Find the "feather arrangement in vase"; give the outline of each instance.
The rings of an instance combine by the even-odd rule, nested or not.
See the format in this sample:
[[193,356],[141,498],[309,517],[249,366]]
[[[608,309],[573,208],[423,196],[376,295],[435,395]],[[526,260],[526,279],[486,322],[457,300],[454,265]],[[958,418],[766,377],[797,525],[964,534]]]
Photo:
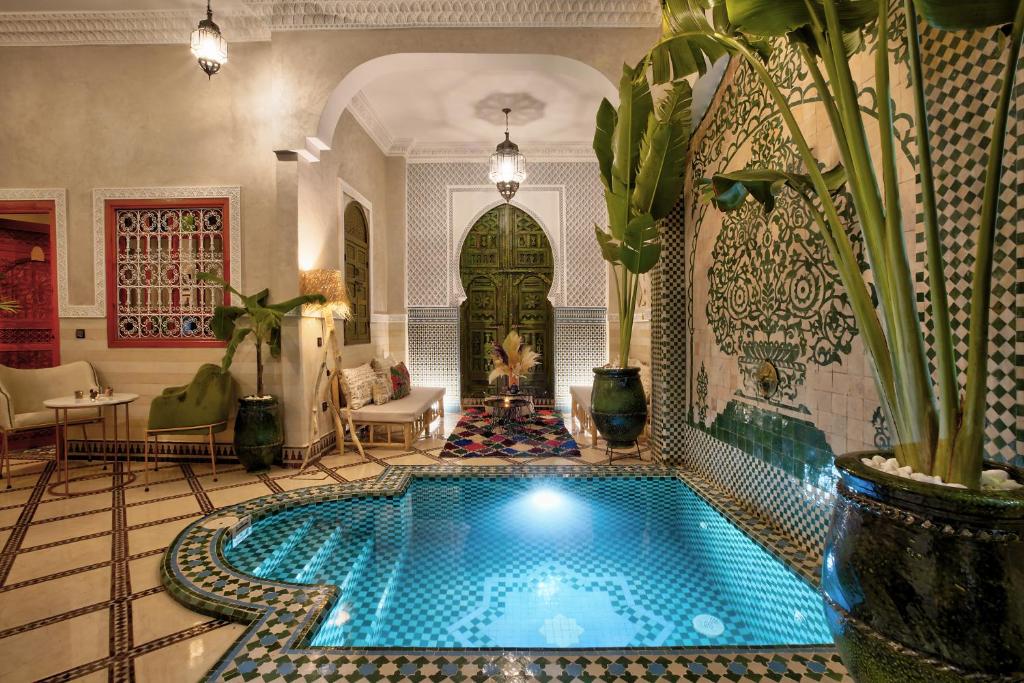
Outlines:
[[492,345],[491,358],[494,366],[488,377],[488,382],[493,382],[503,376],[508,377],[510,393],[516,393],[520,379],[527,374],[540,363],[540,355],[530,347],[524,345],[522,338],[516,331],[511,331],[500,344],[496,342]]

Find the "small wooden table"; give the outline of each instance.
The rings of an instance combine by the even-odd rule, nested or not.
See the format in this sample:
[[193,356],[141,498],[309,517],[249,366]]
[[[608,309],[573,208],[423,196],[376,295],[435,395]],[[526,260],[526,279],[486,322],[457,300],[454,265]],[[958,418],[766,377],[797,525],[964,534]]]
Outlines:
[[[132,393],[115,393],[111,396],[100,395],[96,399],[68,396],[49,399],[43,402],[46,407],[55,410],[55,423],[57,466],[59,471],[63,458],[63,481],[58,481],[50,485],[49,489],[52,494],[69,497],[79,495],[85,495],[112,490],[115,485],[102,489],[93,489],[81,492],[70,492],[69,482],[93,478],[97,475],[89,475],[70,479],[68,469],[68,440],[67,431],[69,410],[98,408],[104,421],[103,438],[104,449],[103,453],[105,470],[108,447],[105,407],[113,408],[113,430],[114,462],[116,466],[118,451],[118,407],[123,405],[125,430],[124,443],[124,451],[128,466],[127,476],[122,483],[126,484],[134,481],[136,475],[131,472],[131,461],[129,456],[130,438],[129,404],[138,399],[140,395]],[[58,493],[55,489],[63,484],[63,493]],[[110,473],[116,472],[116,467]]]

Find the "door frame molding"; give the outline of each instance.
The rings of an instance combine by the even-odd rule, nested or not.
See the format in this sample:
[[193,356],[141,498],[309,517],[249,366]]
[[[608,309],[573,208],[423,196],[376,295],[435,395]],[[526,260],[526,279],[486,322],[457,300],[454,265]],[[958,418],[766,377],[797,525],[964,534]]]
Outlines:
[[61,365],[61,327],[60,323],[62,298],[62,291],[66,291],[66,281],[61,287],[59,260],[61,251],[59,241],[57,213],[58,207],[55,198],[9,199],[3,197],[0,190],[0,213],[21,213],[46,214],[49,219],[50,265],[51,283],[57,289],[53,294],[53,304],[51,308],[50,323],[54,333],[54,365]]

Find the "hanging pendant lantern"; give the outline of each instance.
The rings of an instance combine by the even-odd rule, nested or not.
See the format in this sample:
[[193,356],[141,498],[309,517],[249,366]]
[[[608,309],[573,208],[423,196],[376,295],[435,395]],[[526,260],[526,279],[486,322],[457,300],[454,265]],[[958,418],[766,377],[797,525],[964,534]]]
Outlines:
[[223,64],[228,60],[227,43],[220,31],[219,27],[213,20],[213,13],[208,0],[207,7],[207,17],[199,22],[198,27],[191,33],[191,52],[197,59],[200,66],[209,78],[218,73]]
[[496,146],[496,151],[490,156],[490,165],[489,178],[496,186],[500,195],[505,199],[506,203],[510,202],[527,176],[525,165],[525,158],[520,152],[518,146],[509,139],[508,120],[511,109],[507,108],[502,110],[505,115],[506,121],[505,139]]

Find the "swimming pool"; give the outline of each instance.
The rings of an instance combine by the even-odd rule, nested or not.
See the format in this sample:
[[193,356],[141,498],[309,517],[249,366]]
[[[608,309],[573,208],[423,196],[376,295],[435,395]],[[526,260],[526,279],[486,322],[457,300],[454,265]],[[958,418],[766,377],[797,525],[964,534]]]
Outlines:
[[240,572],[279,582],[337,585],[339,595],[309,635],[307,645],[317,647],[386,648],[656,648],[831,644],[816,591],[726,520],[679,479],[672,477],[461,477],[414,478],[402,495],[355,497],[296,506],[268,515],[226,544],[223,556]]

